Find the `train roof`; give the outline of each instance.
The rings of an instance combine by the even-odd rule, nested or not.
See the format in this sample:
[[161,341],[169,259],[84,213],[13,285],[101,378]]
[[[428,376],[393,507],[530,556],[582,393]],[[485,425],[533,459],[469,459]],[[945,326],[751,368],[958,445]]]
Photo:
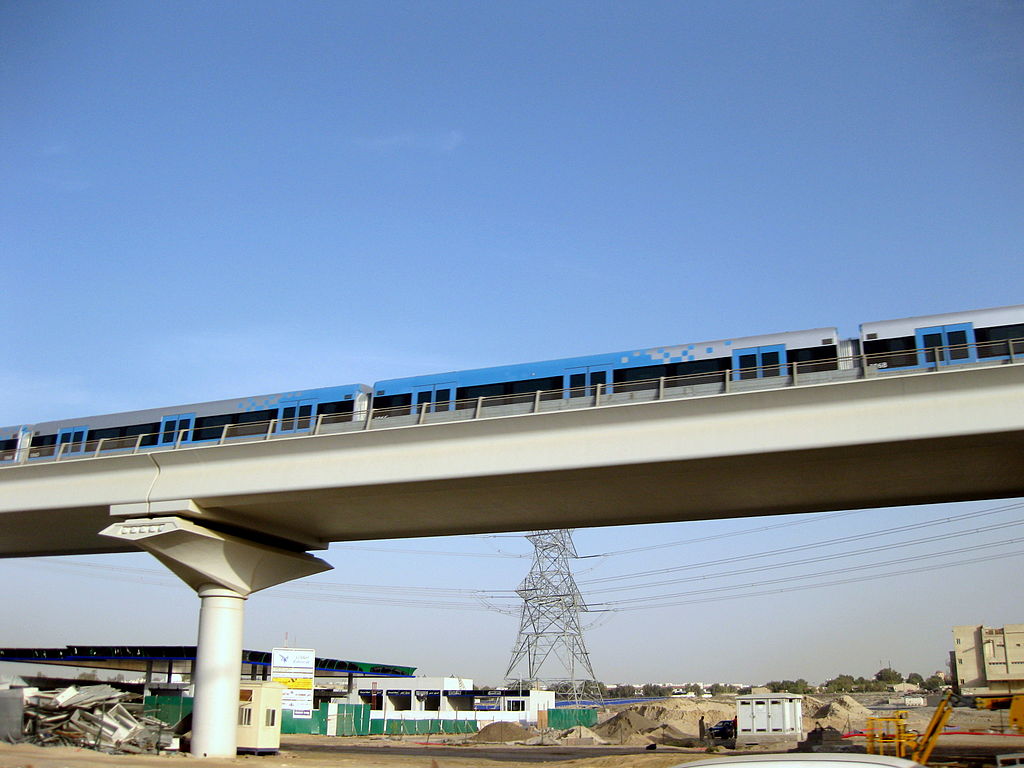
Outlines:
[[[165,415],[190,413],[199,416],[264,410],[277,407],[279,403],[292,400],[315,399],[323,401],[350,399],[359,394],[369,394],[369,386],[359,383],[336,386],[297,390],[196,403],[175,405],[139,410],[60,419],[37,423],[33,425],[37,431],[72,423],[86,424],[92,428],[160,420]],[[0,439],[13,439],[6,437],[13,429],[15,436],[19,426],[0,428]]]
[[1010,305],[1008,306],[964,311],[869,322],[860,324],[861,339],[865,339],[868,333],[874,333],[883,338],[899,335],[913,335],[916,330],[921,328],[966,323],[970,322],[981,327],[1019,324],[1024,322],[1024,305]]
[[638,367],[732,356],[733,351],[754,347],[783,344],[791,348],[812,347],[836,343],[838,331],[834,326],[810,329],[646,348],[500,366],[460,370],[377,381],[373,388],[376,395],[386,395],[424,384],[449,382],[460,387],[503,381],[514,381],[559,376],[565,373],[566,369],[603,366],[612,367]]

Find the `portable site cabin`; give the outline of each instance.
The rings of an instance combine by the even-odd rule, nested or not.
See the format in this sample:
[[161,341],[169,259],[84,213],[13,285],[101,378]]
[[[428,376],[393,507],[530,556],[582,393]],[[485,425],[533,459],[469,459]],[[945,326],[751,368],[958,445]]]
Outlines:
[[771,693],[767,694],[752,694],[737,696],[737,717],[736,746],[764,744],[802,740],[804,736],[802,726],[802,695],[787,693]]

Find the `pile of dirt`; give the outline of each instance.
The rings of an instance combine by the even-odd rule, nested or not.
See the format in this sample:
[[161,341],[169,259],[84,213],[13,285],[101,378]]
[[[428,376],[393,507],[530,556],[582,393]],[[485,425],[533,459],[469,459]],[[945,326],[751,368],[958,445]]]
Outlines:
[[643,733],[658,728],[659,723],[642,715],[634,709],[630,708],[623,711],[592,729],[609,743],[636,746],[645,746],[653,741]]
[[558,739],[561,741],[589,740],[590,743],[600,745],[609,743],[594,731],[586,726],[576,726],[560,733]]
[[721,720],[732,720],[736,713],[735,705],[729,703],[687,699],[670,699],[661,702],[639,705],[634,708],[638,713],[655,722],[669,724],[685,734],[698,734],[700,729],[700,719],[704,719],[705,727],[709,727]]
[[816,709],[811,707],[809,702],[805,702],[805,730],[811,730],[817,723],[824,727],[831,727],[843,732],[863,728],[867,717],[872,715],[871,711],[851,697],[845,695],[823,704],[817,701],[813,702],[820,705]]
[[494,722],[482,728],[475,734],[469,737],[469,741],[480,743],[498,743],[522,741],[529,739],[536,734],[515,723],[503,722]]
[[683,747],[696,747],[701,745],[697,735],[684,732],[670,724],[662,724],[655,728],[644,732],[642,735],[659,744],[664,745]]

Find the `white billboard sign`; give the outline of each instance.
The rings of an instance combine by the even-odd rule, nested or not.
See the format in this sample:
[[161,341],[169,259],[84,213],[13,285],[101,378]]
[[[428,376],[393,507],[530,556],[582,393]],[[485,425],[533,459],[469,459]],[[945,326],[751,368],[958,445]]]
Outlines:
[[282,710],[291,710],[293,719],[308,719],[312,717],[314,697],[315,651],[311,649],[283,648],[274,648],[272,652],[271,679],[284,685],[282,700]]

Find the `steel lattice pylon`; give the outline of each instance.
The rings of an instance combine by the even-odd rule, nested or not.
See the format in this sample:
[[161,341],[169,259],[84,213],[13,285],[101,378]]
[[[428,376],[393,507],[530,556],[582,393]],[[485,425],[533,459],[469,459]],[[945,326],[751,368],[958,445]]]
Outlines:
[[[570,570],[570,560],[577,557],[570,529],[533,531],[527,538],[534,545],[534,558],[530,571],[516,591],[523,600],[518,636],[506,674],[507,684],[534,687],[541,685],[579,701],[585,698],[600,698],[600,693],[584,641],[579,615],[587,609]],[[558,675],[550,675],[554,661],[560,666]]]

